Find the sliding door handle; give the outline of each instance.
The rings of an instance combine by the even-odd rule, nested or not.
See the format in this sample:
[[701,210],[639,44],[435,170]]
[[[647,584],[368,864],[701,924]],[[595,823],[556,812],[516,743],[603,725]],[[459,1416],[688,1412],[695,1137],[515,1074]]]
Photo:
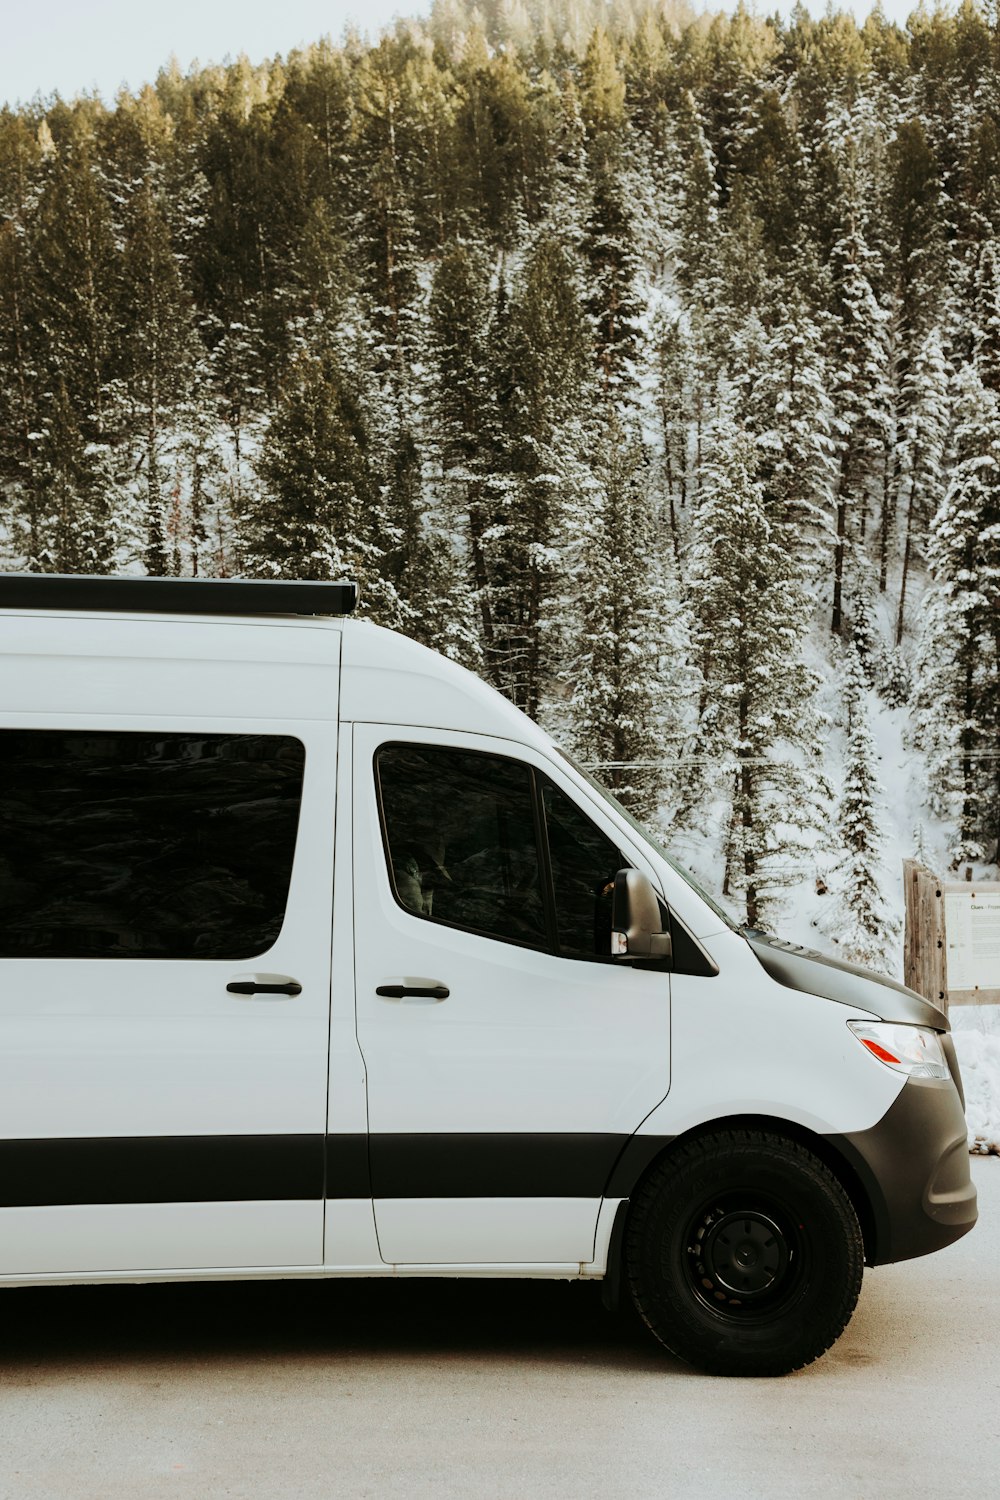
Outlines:
[[240,996],[263,995],[276,995],[295,996],[301,993],[302,985],[294,979],[279,975],[260,974],[238,976],[227,984],[227,992]]
[[376,994],[383,998],[403,1000],[409,998],[442,1001],[449,997],[450,989],[437,980],[407,977],[401,980],[386,982],[376,988]]

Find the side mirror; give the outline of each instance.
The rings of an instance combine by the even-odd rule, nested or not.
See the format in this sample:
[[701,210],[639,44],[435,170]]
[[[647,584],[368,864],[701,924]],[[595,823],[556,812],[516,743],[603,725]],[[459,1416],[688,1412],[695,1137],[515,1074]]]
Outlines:
[[648,878],[636,869],[622,869],[615,876],[612,913],[611,954],[617,958],[639,958],[668,961],[672,956],[670,931],[664,931],[659,900]]

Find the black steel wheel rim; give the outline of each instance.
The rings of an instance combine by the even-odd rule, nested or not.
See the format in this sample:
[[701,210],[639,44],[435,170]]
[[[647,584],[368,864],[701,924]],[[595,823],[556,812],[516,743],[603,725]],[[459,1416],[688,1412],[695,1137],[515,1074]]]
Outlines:
[[688,1281],[696,1300],[719,1317],[745,1322],[768,1321],[786,1308],[801,1284],[805,1258],[804,1228],[782,1205],[748,1192],[719,1195],[701,1206],[691,1218],[685,1238],[685,1260]]

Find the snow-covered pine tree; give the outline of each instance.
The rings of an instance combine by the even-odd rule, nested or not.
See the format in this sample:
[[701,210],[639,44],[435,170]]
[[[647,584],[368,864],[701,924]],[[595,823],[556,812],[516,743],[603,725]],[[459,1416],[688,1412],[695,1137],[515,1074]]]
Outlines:
[[849,564],[846,570],[845,607],[845,630],[859,658],[866,682],[871,685],[880,679],[885,664],[886,656],[878,614],[876,575],[870,555],[861,547],[856,545],[851,552]]
[[922,821],[918,821],[914,826],[912,833],[913,852],[911,857],[920,865],[929,870],[934,871],[934,857],[929,848],[927,842],[926,828]]
[[902,643],[905,621],[905,608],[911,561],[922,545],[928,519],[938,508],[944,494],[943,461],[950,420],[949,390],[950,374],[939,330],[932,327],[920,343],[907,367],[900,395],[901,405],[904,413],[898,453],[898,462],[903,493],[903,548],[895,639],[897,647]]
[[668,155],[672,189],[677,206],[675,258],[681,285],[703,306],[711,306],[717,293],[719,221],[719,205],[715,159],[706,136],[697,101],[691,92],[684,92],[674,120],[674,134]]
[[559,595],[560,541],[567,486],[585,441],[580,412],[589,371],[588,341],[577,281],[570,258],[555,239],[544,233],[531,248],[513,291],[497,373],[500,401],[502,482],[497,487],[498,521],[488,538],[487,572],[493,589],[494,669],[504,692],[527,713],[537,716],[544,685],[554,666],[549,647],[552,601]]
[[851,641],[844,650],[841,677],[841,695],[846,736],[850,738],[854,731],[859,713],[864,714],[866,697],[871,683],[861,655],[855,642]]
[[924,629],[918,659],[915,704],[917,741],[928,754],[934,808],[951,819],[955,832],[951,855],[953,869],[997,850],[1000,835],[1000,761],[994,759],[1000,722],[1000,395],[985,387],[974,366],[966,366],[957,378],[954,403],[957,421],[947,461],[951,479],[942,504],[929,525],[928,556],[934,582],[924,604]]
[[404,428],[393,429],[390,443],[379,443],[378,498],[369,524],[371,537],[377,542],[376,566],[368,577],[366,611],[381,622],[473,668],[481,666],[481,650],[475,626],[475,614],[467,573],[451,539],[428,516],[421,453],[412,432]]
[[831,509],[836,478],[834,419],[822,328],[797,292],[781,307],[768,337],[760,369],[750,396],[750,416],[759,447],[758,476],[790,541],[804,577],[815,579],[829,565],[833,531]]
[[876,753],[870,725],[867,682],[856,648],[851,643],[846,650],[843,693],[847,721],[844,778],[837,814],[839,840],[845,852],[840,865],[837,896],[827,919],[829,932],[839,942],[845,958],[887,974],[894,970],[894,947],[899,929],[886,900],[881,864],[883,840],[880,825],[880,789],[876,773]]
[[40,431],[36,434],[38,483],[45,500],[37,519],[34,534],[35,552],[27,558],[33,570],[63,573],[104,573],[112,570],[119,536],[120,514],[116,512],[114,484],[108,469],[108,449],[85,440],[64,382],[60,378],[55,389],[40,405]]
[[567,73],[557,86],[554,79],[549,82],[552,122],[547,154],[551,176],[551,196],[546,224],[564,246],[577,250],[582,241],[589,204],[589,195],[586,127],[582,115],[579,93],[572,73]]
[[262,487],[248,493],[236,518],[243,569],[249,576],[322,579],[345,575],[359,579],[364,602],[368,585],[377,579],[380,550],[371,532],[376,510],[376,479],[371,466],[369,425],[355,390],[331,353],[318,358],[303,355],[291,370],[283,397],[266,430],[256,469]]
[[294,255],[295,301],[298,305],[292,320],[292,342],[296,352],[319,347],[350,318],[358,299],[357,277],[339,221],[325,198],[316,198],[310,205],[306,214],[304,229]]
[[163,471],[164,442],[169,438],[172,410],[183,397],[194,355],[193,336],[166,219],[150,173],[130,205],[119,287],[125,336],[122,342],[123,370],[133,410],[132,425],[144,481],[140,549],[147,573],[155,577],[173,570],[165,532],[165,504],[171,476]]
[[383,35],[378,45],[365,51],[359,59],[354,93],[357,212],[352,234],[362,250],[367,271],[373,323],[377,332],[376,353],[380,366],[387,367],[397,358],[407,367],[418,271],[418,232],[414,201],[407,187],[419,171],[414,115],[419,112],[419,96],[412,87],[413,48],[403,36]]
[[429,351],[433,453],[439,467],[442,517],[462,533],[483,662],[495,685],[500,685],[489,552],[494,529],[500,522],[503,457],[496,403],[494,362],[503,351],[498,349],[494,316],[495,298],[490,286],[490,262],[484,249],[458,240],[445,249],[436,269],[429,307]]
[[641,309],[636,288],[639,262],[631,214],[625,201],[620,160],[603,142],[591,152],[594,164],[591,208],[586,223],[582,252],[587,269],[586,307],[591,321],[593,343],[602,386],[607,397],[620,399],[632,383],[628,379],[628,364],[635,356],[637,341],[637,320]]
[[661,452],[660,463],[674,559],[680,557],[680,535],[677,511],[686,508],[689,472],[688,442],[692,414],[691,387],[693,375],[689,343],[679,314],[660,309],[652,329],[651,343],[656,399],[660,422]]
[[1000,254],[995,240],[989,240],[981,246],[975,273],[971,322],[972,334],[972,355],[984,386],[1000,393]]
[[[96,111],[92,108],[65,119],[58,145],[49,137],[37,203],[26,248],[31,262],[31,345],[37,353],[37,432],[44,433],[37,492],[38,508],[32,523],[39,551],[28,559],[29,568],[50,569],[76,557],[82,571],[101,571],[113,555],[119,533],[122,492],[117,462],[125,422],[120,383],[115,379],[117,356],[116,282],[120,267],[107,180],[98,152]],[[82,497],[79,516],[68,498],[74,493]]]
[[38,380],[39,351],[32,346],[33,271],[27,245],[28,226],[36,206],[42,154],[38,133],[20,113],[0,111],[0,531],[0,554],[5,566],[23,565],[23,557],[38,558],[41,543],[38,534],[43,504],[38,465],[38,398],[44,388]]
[[177,422],[180,433],[178,453],[184,486],[177,534],[174,539],[174,559],[171,571],[176,574],[228,576],[229,568],[223,534],[223,519],[219,507],[219,498],[224,487],[222,457],[211,402],[204,388],[205,360],[198,359],[186,394],[177,411]]
[[887,317],[872,288],[875,261],[850,210],[847,226],[832,252],[837,324],[832,385],[841,458],[836,493],[831,630],[838,635],[842,629],[845,562],[851,540],[864,540],[872,500],[882,495],[887,449],[892,437],[892,414]]
[[782,890],[796,882],[804,852],[803,831],[818,824],[822,785],[816,769],[818,728],[814,705],[817,678],[804,663],[801,650],[810,612],[805,592],[795,574],[788,537],[756,477],[757,451],[753,440],[725,412],[710,428],[697,534],[689,559],[696,663],[703,677],[700,733],[707,751],[726,767],[727,838],[724,852],[728,889],[741,893],[749,926],[765,925],[780,905]]
[[574,748],[584,761],[602,763],[600,778],[639,816],[654,820],[665,796],[673,802],[669,765],[689,724],[694,697],[693,674],[684,666],[690,649],[678,599],[672,594],[662,574],[662,550],[657,540],[648,493],[648,460],[637,434],[612,413],[590,462],[594,489],[579,495],[573,520],[578,539],[575,547],[566,680],[571,684],[570,715]]
[[943,231],[943,206],[939,162],[929,140],[923,121],[919,117],[900,119],[888,151],[888,178],[885,207],[892,244],[891,264],[896,284],[901,371],[905,377],[911,353],[941,316],[941,305],[948,273],[948,253]]
[[585,304],[591,326],[594,351],[604,393],[619,400],[632,383],[628,378],[628,367],[636,348],[636,318],[640,309],[635,284],[639,265],[633,216],[628,200],[629,184],[625,154],[627,119],[625,111],[626,83],[607,32],[598,24],[591,35],[580,69],[580,110],[587,137],[588,206],[580,248],[585,266]]

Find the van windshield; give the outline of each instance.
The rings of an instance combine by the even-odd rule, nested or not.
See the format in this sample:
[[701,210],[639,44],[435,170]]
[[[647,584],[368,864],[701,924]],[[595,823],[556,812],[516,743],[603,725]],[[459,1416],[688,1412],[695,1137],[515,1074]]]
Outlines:
[[645,843],[649,844],[668,865],[731,930],[739,931],[739,927],[722,907],[694,878],[690,873],[676,862],[663,846],[637,818],[598,780],[568,752],[560,746],[555,746],[558,753],[601,797],[620,814]]

